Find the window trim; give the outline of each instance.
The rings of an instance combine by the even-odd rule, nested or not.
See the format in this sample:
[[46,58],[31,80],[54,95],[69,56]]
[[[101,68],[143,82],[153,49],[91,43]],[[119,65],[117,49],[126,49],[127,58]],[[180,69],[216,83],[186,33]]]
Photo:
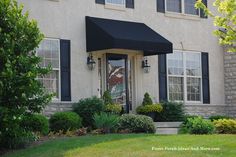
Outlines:
[[[203,102],[203,95],[202,78],[202,66],[201,53],[200,51],[178,50],[177,49],[173,50],[173,54],[174,53],[178,52],[183,54],[183,68],[184,74],[182,75],[169,75],[168,70],[168,55],[166,55],[166,65],[167,71],[166,69],[167,83],[167,99],[170,100],[169,97],[169,77],[182,77],[183,79],[183,101],[179,100],[173,100],[176,102],[181,102],[185,104],[190,104],[188,103],[194,104],[198,104]],[[200,55],[199,61],[200,65],[200,76],[188,76],[186,73],[186,54],[189,53],[195,53]],[[200,80],[200,101],[188,101],[187,98],[187,78],[199,78]]]
[[[57,41],[58,43],[58,49],[59,53],[58,57],[59,63],[58,68],[52,68],[52,72],[54,69],[54,71],[58,71],[58,99],[55,95],[52,99],[52,102],[60,102],[61,100],[61,63],[60,56],[61,58],[60,45],[60,39],[56,38],[45,37],[41,42],[44,40],[50,40]],[[38,51],[36,51],[36,55],[38,56]]]
[[167,8],[167,0],[163,0],[165,1],[165,13],[170,14],[180,15],[181,17],[181,15],[184,16],[196,17],[200,17],[200,9],[198,9],[198,15],[189,14],[185,13],[185,2],[184,1],[186,0],[180,0],[181,2],[181,12],[176,12],[168,11]]
[[108,6],[113,7],[111,6],[118,8],[124,8],[125,10],[126,6],[126,0],[121,0],[125,3],[122,4],[110,3],[109,4],[108,0],[105,0],[105,6]]

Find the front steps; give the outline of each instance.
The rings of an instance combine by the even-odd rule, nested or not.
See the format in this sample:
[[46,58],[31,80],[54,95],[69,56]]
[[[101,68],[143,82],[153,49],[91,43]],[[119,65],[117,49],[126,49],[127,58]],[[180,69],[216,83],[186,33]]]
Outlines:
[[183,122],[154,122],[156,127],[156,134],[164,134],[169,135],[174,134],[178,134],[178,132],[179,128],[182,123]]

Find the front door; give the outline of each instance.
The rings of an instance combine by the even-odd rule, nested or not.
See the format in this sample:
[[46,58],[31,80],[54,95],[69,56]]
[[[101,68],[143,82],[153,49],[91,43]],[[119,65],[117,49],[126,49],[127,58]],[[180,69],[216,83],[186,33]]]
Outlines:
[[128,77],[127,68],[128,64],[127,59],[127,55],[113,54],[107,54],[106,60],[107,72],[107,81],[106,79],[107,85],[107,90],[109,90],[111,94],[113,101],[117,104],[118,104],[122,105],[124,109],[127,113],[129,112],[129,108],[128,83]]

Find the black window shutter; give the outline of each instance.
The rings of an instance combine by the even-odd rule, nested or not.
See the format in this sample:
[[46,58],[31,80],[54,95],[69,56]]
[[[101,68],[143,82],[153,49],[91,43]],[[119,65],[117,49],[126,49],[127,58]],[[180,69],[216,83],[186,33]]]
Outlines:
[[159,76],[159,99],[160,103],[162,101],[167,101],[167,74],[166,59],[167,59],[165,54],[161,54],[163,55],[159,55],[158,58],[158,62],[159,66],[158,64]]
[[96,0],[94,1],[98,4],[105,4],[105,0]]
[[71,78],[70,61],[70,50],[71,52],[70,44],[70,40],[60,40],[60,52],[61,74],[61,101],[71,101]]
[[160,12],[165,13],[165,0],[157,0],[157,12]]
[[126,8],[134,8],[134,0],[126,0]]
[[202,67],[202,84],[203,88],[202,86],[203,90],[202,89],[203,93],[203,103],[205,104],[209,104],[210,102],[210,95],[209,80],[209,60],[208,53],[204,52],[203,51],[201,55]]
[[[207,16],[205,16],[204,12],[201,8],[200,10],[200,17],[203,18],[207,18]],[[202,2],[207,8],[207,0],[202,0]]]

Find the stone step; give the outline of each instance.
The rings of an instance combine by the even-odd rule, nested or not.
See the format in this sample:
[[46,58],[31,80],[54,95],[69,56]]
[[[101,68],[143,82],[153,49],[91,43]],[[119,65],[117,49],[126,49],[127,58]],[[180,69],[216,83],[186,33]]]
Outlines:
[[158,128],[179,128],[179,126],[183,123],[181,122],[155,122],[155,126]]
[[178,134],[178,132],[179,128],[182,123],[183,122],[155,122],[156,130],[156,134]]
[[178,134],[178,128],[157,128],[156,130],[156,134],[169,135],[174,134]]

